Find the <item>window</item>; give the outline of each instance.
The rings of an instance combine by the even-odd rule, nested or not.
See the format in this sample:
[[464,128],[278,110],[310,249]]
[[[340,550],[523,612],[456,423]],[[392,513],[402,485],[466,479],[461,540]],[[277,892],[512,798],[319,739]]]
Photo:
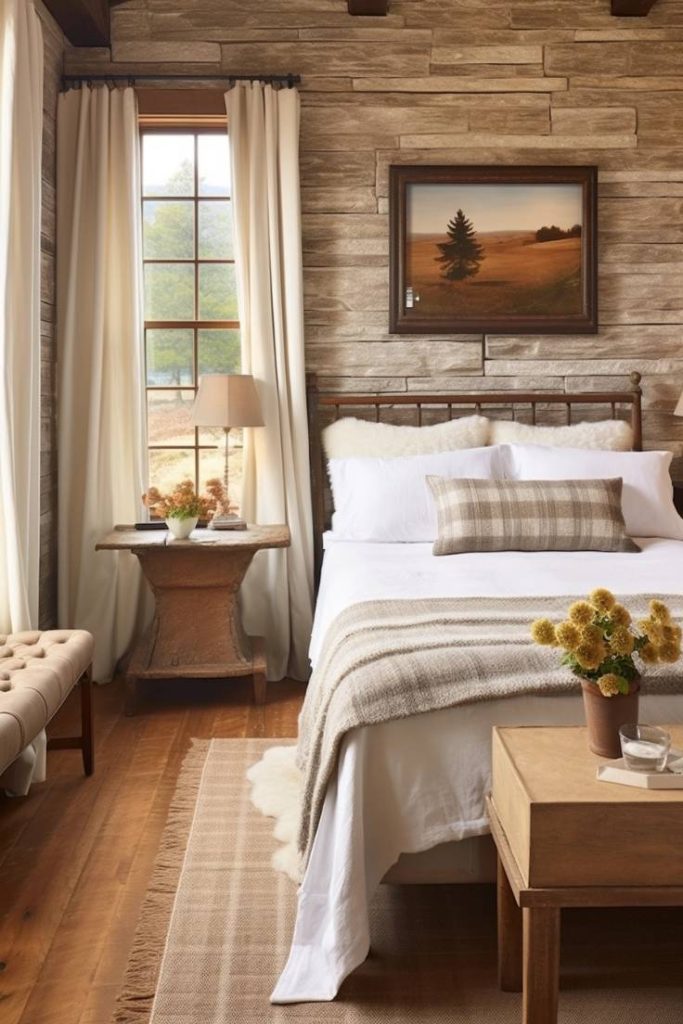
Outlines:
[[[221,429],[196,429],[190,415],[200,374],[240,372],[240,343],[232,237],[232,218],[228,140],[226,130],[142,130],[142,190],[146,396],[149,454],[149,483],[164,492],[188,477],[202,490],[208,478],[223,476],[223,433]],[[231,448],[230,465],[231,485],[241,479],[241,447]]]

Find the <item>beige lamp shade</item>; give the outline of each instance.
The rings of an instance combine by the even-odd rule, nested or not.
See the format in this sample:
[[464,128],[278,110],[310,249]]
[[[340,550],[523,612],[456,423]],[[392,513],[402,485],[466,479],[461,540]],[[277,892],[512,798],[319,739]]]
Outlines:
[[682,392],[677,404],[674,410],[674,415],[679,416],[683,416],[683,394]]
[[253,377],[245,374],[209,374],[200,377],[198,390],[193,407],[193,419],[196,426],[203,427],[255,427],[264,425],[258,394]]

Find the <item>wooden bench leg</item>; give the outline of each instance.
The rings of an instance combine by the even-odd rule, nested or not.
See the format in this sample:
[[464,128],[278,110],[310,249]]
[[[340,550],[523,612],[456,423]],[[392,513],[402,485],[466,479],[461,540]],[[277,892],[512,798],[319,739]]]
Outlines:
[[523,1024],[556,1024],[558,1009],[560,937],[560,909],[556,907],[523,908]]
[[81,711],[82,729],[81,727],[83,765],[86,776],[93,775],[95,762],[94,745],[93,710],[92,703],[92,666],[89,667],[81,678],[80,684],[81,688]]
[[255,704],[261,705],[266,703],[267,695],[266,661],[264,640],[260,637],[252,637],[253,681],[253,692]]
[[81,692],[81,735],[76,737],[61,737],[48,739],[47,750],[81,749],[84,771],[87,777],[92,775],[94,770],[94,735],[92,705],[92,666],[89,666],[79,681]]
[[522,992],[522,974],[523,944],[522,913],[516,901],[500,857],[498,857],[497,868],[497,909],[498,931],[498,977],[501,990],[509,992]]

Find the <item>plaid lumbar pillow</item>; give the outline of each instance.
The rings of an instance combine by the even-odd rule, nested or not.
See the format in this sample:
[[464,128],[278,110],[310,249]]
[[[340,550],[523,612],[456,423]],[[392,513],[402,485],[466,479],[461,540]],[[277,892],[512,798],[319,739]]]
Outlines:
[[622,479],[516,481],[476,479],[449,479],[428,475],[427,480],[436,504],[438,524],[438,536],[433,548],[434,555],[470,552],[506,551],[585,550],[637,552],[641,549],[626,535],[621,507]]

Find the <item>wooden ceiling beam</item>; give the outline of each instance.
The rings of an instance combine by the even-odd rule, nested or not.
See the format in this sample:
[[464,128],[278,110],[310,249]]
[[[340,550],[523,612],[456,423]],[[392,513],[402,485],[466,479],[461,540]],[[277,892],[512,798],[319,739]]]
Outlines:
[[611,15],[621,17],[646,17],[656,1],[657,0],[611,0]]
[[115,6],[124,0],[44,0],[45,5],[53,16],[72,45],[92,47],[107,46],[111,44],[110,15],[110,7]]
[[388,4],[389,0],[347,0],[348,12],[350,15],[363,16],[386,16],[388,11]]

